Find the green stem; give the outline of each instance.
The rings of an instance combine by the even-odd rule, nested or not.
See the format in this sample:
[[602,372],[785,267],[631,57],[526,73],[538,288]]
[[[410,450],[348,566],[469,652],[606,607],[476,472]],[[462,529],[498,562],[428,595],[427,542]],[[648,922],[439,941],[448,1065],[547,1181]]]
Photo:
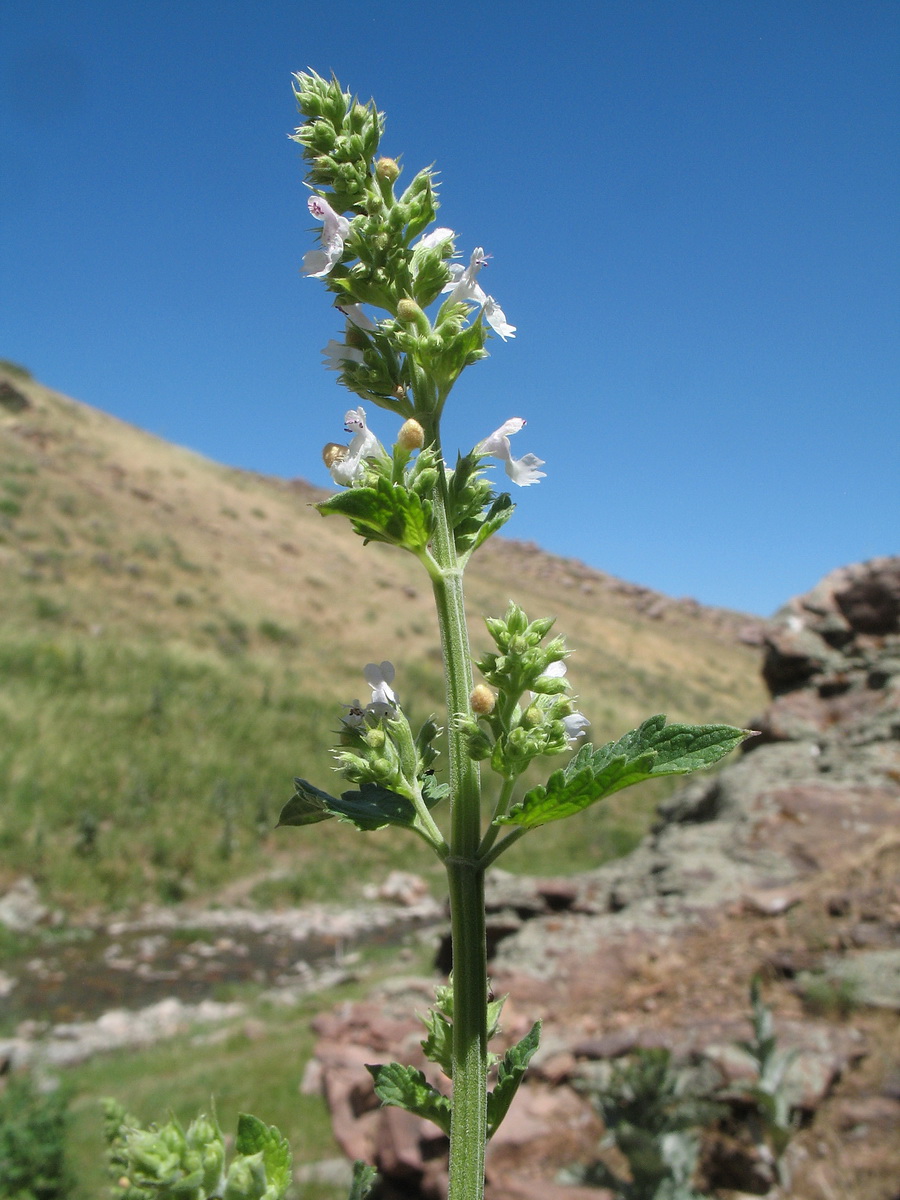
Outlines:
[[492,822],[485,834],[479,847],[479,857],[482,858],[487,855],[500,831],[500,826],[493,823],[497,818],[505,815],[515,787],[515,779],[504,779],[495,807]]
[[[447,479],[442,465],[434,495],[435,527],[431,553],[440,570],[432,576],[444,660],[448,719],[448,744],[451,803],[450,853],[446,861],[450,901],[453,968],[453,1083],[448,1200],[482,1200],[484,1187],[484,1154],[487,1135],[487,981],[483,867],[477,856],[481,837],[480,778],[477,764],[471,760],[456,716],[468,713],[472,679],[462,577],[449,517]],[[426,424],[426,443],[433,444],[440,461],[441,451],[436,419]]]
[[515,828],[488,853],[482,858],[481,863],[483,869],[485,870],[502,854],[513,844],[528,832],[527,828],[521,827]]

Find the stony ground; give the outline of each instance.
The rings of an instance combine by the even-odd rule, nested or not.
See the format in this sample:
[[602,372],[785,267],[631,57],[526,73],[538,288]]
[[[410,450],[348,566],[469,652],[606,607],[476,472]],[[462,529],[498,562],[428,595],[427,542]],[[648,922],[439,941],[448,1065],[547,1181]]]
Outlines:
[[[900,559],[886,559],[837,572],[783,610],[769,634],[765,671],[773,702],[753,725],[762,732],[734,764],[683,789],[665,805],[658,827],[633,855],[585,876],[531,881],[495,874],[489,892],[492,983],[497,994],[510,992],[503,1025],[510,1041],[523,1035],[538,1015],[545,1021],[542,1048],[505,1124],[489,1148],[488,1175],[492,1198],[582,1196],[581,1189],[559,1189],[559,1168],[596,1157],[601,1127],[578,1086],[638,1047],[668,1046],[677,1056],[707,1063],[735,1087],[748,1069],[732,1045],[750,1034],[748,984],[758,974],[780,1046],[799,1052],[788,1077],[799,1130],[786,1155],[793,1182],[779,1189],[734,1120],[707,1136],[699,1185],[717,1195],[768,1194],[807,1200],[896,1200],[900,1194],[900,783]],[[428,1005],[429,980],[400,981],[363,1003],[319,1019],[318,1067],[306,1083],[325,1088],[338,1137],[348,1154],[377,1160],[394,1195],[442,1196],[445,1185],[443,1142],[434,1127],[374,1102],[363,1064],[392,1057],[415,1062],[420,1031],[408,1013]]]

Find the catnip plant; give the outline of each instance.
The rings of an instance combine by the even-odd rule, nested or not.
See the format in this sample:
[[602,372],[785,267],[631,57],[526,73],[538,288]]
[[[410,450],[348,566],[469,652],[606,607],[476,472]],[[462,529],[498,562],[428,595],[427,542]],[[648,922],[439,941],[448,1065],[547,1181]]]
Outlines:
[[[514,603],[486,623],[494,648],[472,664],[462,582],[469,559],[513,514],[510,494],[495,491],[487,472],[494,459],[518,488],[539,483],[545,463],[532,452],[514,456],[511,441],[526,421],[513,415],[494,431],[476,431],[473,447],[449,464],[440,438],[443,409],[461,372],[485,357],[487,339],[512,340],[517,330],[480,280],[489,258],[481,246],[464,255],[452,228],[435,225],[438,203],[433,170],[421,169],[401,191],[399,161],[379,154],[385,115],[342,90],[339,83],[310,71],[295,75],[294,90],[303,122],[293,135],[308,165],[308,211],[318,224],[318,243],[303,259],[303,273],[330,291],[343,329],[324,349],[326,365],[355,399],[343,418],[348,441],[328,444],[322,455],[338,491],[316,507],[323,516],[343,516],[363,539],[388,543],[418,559],[433,588],[444,665],[447,763],[445,780],[435,774],[439,726],[433,717],[414,730],[403,711],[403,684],[388,661],[360,666],[371,696],[346,706],[334,752],[337,771],[351,786],[335,795],[302,777],[280,817],[281,826],[307,826],[334,817],[367,832],[395,826],[422,839],[446,867],[450,905],[453,967],[451,987],[439,988],[422,1047],[453,1084],[450,1096],[430,1085],[420,1071],[396,1063],[371,1068],[379,1098],[430,1119],[450,1135],[449,1200],[476,1200],[483,1195],[485,1145],[505,1115],[538,1043],[539,1024],[498,1060],[488,1050],[503,1004],[490,996],[486,972],[484,872],[517,840],[642,780],[707,768],[737,746],[747,734],[731,726],[670,724],[657,715],[614,742],[596,748],[585,740],[588,722],[578,710],[566,676],[567,641],[552,633],[553,617],[531,619]],[[538,786],[520,787],[521,775],[537,760],[569,756]],[[369,405],[385,411],[395,424],[385,443],[370,427]]]

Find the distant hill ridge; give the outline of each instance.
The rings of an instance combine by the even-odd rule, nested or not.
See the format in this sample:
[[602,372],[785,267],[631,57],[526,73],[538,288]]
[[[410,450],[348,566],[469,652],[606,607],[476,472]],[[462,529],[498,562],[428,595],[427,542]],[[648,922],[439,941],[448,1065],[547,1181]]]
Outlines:
[[[201,889],[228,869],[249,867],[283,843],[266,841],[293,774],[325,775],[341,706],[366,692],[361,670],[368,661],[392,660],[401,704],[416,718],[443,709],[443,679],[430,587],[416,559],[386,546],[364,545],[341,519],[323,518],[310,506],[325,494],[302,480],[283,480],[223,466],[59,393],[8,366],[0,369],[0,732],[0,786],[11,800],[0,858],[0,880],[56,853],[73,893],[89,886],[91,847],[126,847],[128,834],[117,814],[143,812],[139,834],[150,846],[145,875],[157,889],[165,878],[191,877]],[[573,652],[568,674],[597,743],[616,737],[655,711],[677,720],[743,722],[761,707],[757,641],[761,624],[754,618],[664,596],[525,543],[495,537],[474,559],[467,573],[467,602],[475,651],[488,644],[482,616],[502,613],[512,597],[533,617],[554,615]],[[185,798],[198,796],[215,819],[222,859],[204,875],[191,855],[176,849]],[[145,885],[121,879],[125,866],[110,875],[109,892]],[[84,862],[71,855],[81,845]]]

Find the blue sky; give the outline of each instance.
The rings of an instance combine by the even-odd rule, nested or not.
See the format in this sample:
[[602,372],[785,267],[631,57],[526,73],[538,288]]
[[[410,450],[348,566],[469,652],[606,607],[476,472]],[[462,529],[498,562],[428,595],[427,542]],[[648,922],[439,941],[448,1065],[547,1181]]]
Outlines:
[[[401,154],[408,174],[432,162],[442,171],[441,222],[458,230],[463,253],[480,244],[493,256],[481,278],[519,330],[514,342],[491,342],[491,359],[465,373],[448,407],[444,445],[467,449],[512,414],[528,419],[515,447],[546,459],[547,479],[519,492],[510,534],[668,593],[766,615],[839,564],[900,551],[900,281],[898,206],[900,5],[894,0],[596,0],[592,3],[321,3],[184,0],[125,5],[117,0],[32,1],[0,7],[0,355],[24,364],[49,385],[224,463],[327,483],[319,449],[340,436],[350,397],[320,365],[320,348],[341,329],[322,286],[298,273],[303,254],[313,243],[299,150],[287,137],[297,123],[290,74],[310,66],[387,111],[384,153]],[[390,415],[373,409],[370,422],[384,441],[396,431]]]

